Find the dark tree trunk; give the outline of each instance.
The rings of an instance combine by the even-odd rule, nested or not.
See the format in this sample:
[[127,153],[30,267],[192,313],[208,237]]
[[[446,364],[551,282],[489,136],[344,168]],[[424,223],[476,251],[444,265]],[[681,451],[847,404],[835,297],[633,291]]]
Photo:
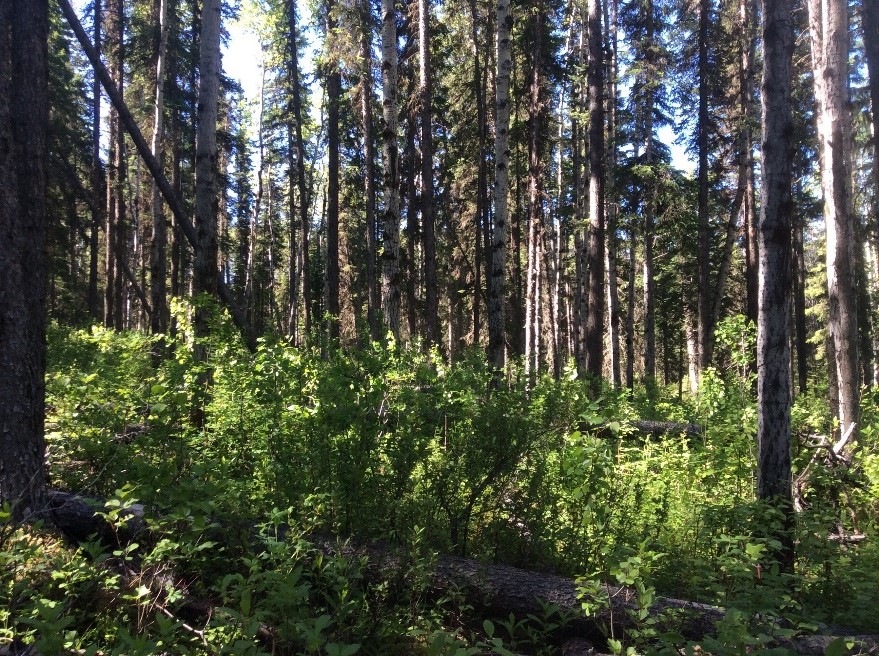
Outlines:
[[588,0],[588,34],[589,54],[588,77],[589,115],[589,205],[590,223],[588,253],[589,294],[586,327],[586,342],[585,365],[586,371],[595,381],[595,392],[600,391],[600,380],[602,376],[604,360],[605,276],[605,205],[604,192],[605,180],[604,145],[604,65],[601,17],[601,0]]
[[46,503],[46,474],[44,468],[45,356],[45,283],[48,264],[46,252],[47,211],[46,204],[46,173],[48,129],[48,2],[44,0],[9,0],[0,4],[0,454],[0,503],[11,502],[14,518],[19,519],[38,517]]
[[872,212],[873,216],[869,224],[874,232],[873,240],[879,240],[879,4],[873,0],[861,0],[861,4],[864,38],[864,47],[867,61],[868,75],[868,83],[870,95],[873,151],[873,170],[874,188]]
[[[111,108],[109,119],[109,137],[107,179],[107,209],[105,219],[105,239],[104,250],[105,260],[104,325],[109,328],[120,328],[119,288],[121,275],[117,261],[120,225],[124,221],[123,170],[124,165],[123,144],[124,140],[118,110]],[[123,94],[123,17],[121,0],[106,0],[106,46],[109,71],[113,81],[114,88],[121,98]]]
[[711,340],[712,325],[711,319],[712,305],[710,299],[711,290],[709,284],[711,234],[708,202],[709,190],[708,137],[708,127],[709,115],[708,110],[709,76],[708,43],[710,0],[700,0],[698,44],[699,48],[698,63],[699,93],[697,129],[698,171],[698,250],[697,254],[698,268],[698,334],[699,368],[703,369],[710,365],[712,347]]
[[[792,130],[791,119],[791,62],[794,42],[789,2],[785,0],[763,0],[763,20],[764,66],[762,86],[763,108],[762,150],[764,179],[759,230],[760,273],[759,282],[758,361],[758,469],[757,476],[758,498],[778,506],[788,518],[792,512],[790,411],[791,407],[789,338],[792,204],[791,191]],[[786,570],[791,571],[793,563],[793,539],[787,525],[776,537],[782,544],[781,560]]]
[[[382,66],[383,112],[384,123],[382,135],[383,149],[383,173],[385,204],[382,222],[383,233],[382,256],[382,307],[385,325],[397,341],[400,338],[400,185],[398,136],[398,63],[395,0],[382,0]],[[414,298],[410,298],[407,305],[410,313],[414,311]],[[413,215],[411,204],[408,209],[410,220]]]
[[489,331],[488,360],[493,367],[500,369],[505,365],[505,310],[507,250],[507,228],[509,221],[509,170],[510,156],[509,137],[510,115],[510,80],[512,69],[511,46],[511,31],[513,23],[509,0],[498,0],[496,7],[496,36],[497,58],[495,113],[495,173],[493,197],[494,207],[494,225],[491,249],[491,265],[489,270],[488,317]]
[[526,275],[525,372],[533,380],[540,368],[540,265],[541,257],[540,248],[543,232],[543,144],[545,140],[544,124],[546,117],[543,94],[544,83],[543,66],[543,44],[546,16],[543,4],[539,1],[536,9],[533,13],[533,40],[531,56],[531,79],[529,93],[528,122],[528,251]]
[[[473,330],[472,345],[479,346],[481,339],[481,310],[484,292],[482,282],[483,260],[490,251],[489,235],[488,196],[488,169],[487,165],[488,145],[488,129],[485,91],[486,85],[484,77],[486,68],[480,58],[480,44],[478,36],[478,27],[479,17],[475,0],[470,0],[471,28],[474,61],[473,66],[473,86],[476,102],[478,135],[477,197],[474,224],[474,284],[472,314]],[[487,262],[484,270],[490,270]]]
[[377,262],[377,240],[375,211],[376,205],[375,180],[375,159],[373,135],[373,119],[372,102],[373,78],[372,36],[371,3],[367,0],[363,0],[361,7],[361,29],[360,42],[362,63],[361,106],[365,165],[364,169],[366,200],[367,285],[367,318],[371,338],[374,342],[380,338],[379,315],[381,304],[378,281]]
[[[89,265],[88,302],[89,311],[93,321],[98,321],[102,319],[98,286],[99,240],[98,235],[103,218],[99,203],[95,202],[92,206],[90,235],[89,236]],[[101,123],[101,102],[100,81],[95,74],[92,89],[92,152],[91,185],[92,195],[96,202],[102,196],[103,184],[103,173],[100,155]],[[101,46],[101,27],[102,17],[101,0],[94,0],[94,36],[95,50],[100,54]]]
[[[620,354],[620,305],[618,285],[617,252],[618,243],[617,234],[619,204],[612,200],[607,207],[607,227],[606,250],[608,303],[607,307],[609,315],[608,324],[609,332],[611,377],[615,388],[622,385]],[[617,164],[616,132],[617,86],[616,80],[617,72],[617,56],[618,46],[617,31],[618,13],[617,0],[610,0],[609,19],[605,27],[610,48],[610,61],[608,67],[608,77],[606,81],[607,95],[607,124],[610,171],[605,177],[613,177]],[[604,10],[607,14],[607,3]]]
[[[331,59],[327,62],[326,83],[328,168],[327,195],[327,247],[326,251],[327,311],[330,316],[329,334],[330,340],[338,340],[340,333],[340,274],[339,251],[339,187],[340,165],[340,112],[341,78],[338,62],[333,55],[329,55]],[[331,42],[337,26],[334,0],[329,0],[327,4],[326,39]]]
[[424,254],[425,288],[425,325],[428,346],[441,345],[438,307],[439,301],[437,273],[433,171],[433,132],[431,103],[432,99],[432,90],[430,55],[430,0],[418,0],[419,17],[420,95],[421,184],[421,208]]
[[[644,330],[644,379],[647,390],[648,398],[652,399],[655,389],[656,364],[655,355],[655,294],[654,257],[656,199],[658,183],[657,173],[654,169],[653,136],[654,136],[653,117],[655,106],[655,90],[648,88],[644,112],[644,129],[643,140],[645,165],[648,169],[648,180],[646,185],[644,207],[644,247],[643,266]],[[656,46],[655,6],[653,0],[648,0],[645,4],[645,30],[647,74],[652,75],[657,73],[654,53]]]
[[[152,225],[152,233],[150,257],[150,281],[152,305],[151,329],[154,334],[161,334],[167,331],[169,316],[167,304],[167,255],[167,236],[166,219],[163,209],[163,200],[157,183],[153,180],[151,193]],[[167,0],[158,0],[158,19],[160,31],[156,60],[156,72],[154,106],[154,126],[152,146],[152,153],[161,167],[164,163],[164,88],[167,50],[170,28],[167,6]]]

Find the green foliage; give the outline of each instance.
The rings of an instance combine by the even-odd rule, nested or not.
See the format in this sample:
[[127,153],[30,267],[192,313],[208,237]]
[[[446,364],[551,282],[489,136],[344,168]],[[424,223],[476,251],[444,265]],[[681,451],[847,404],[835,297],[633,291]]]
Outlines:
[[[209,395],[196,388],[202,373],[193,363],[185,307],[180,306],[178,341],[99,329],[71,331],[51,328],[47,442],[53,484],[109,499],[104,516],[120,530],[142,504],[151,537],[119,548],[90,542],[75,552],[45,533],[15,527],[0,513],[0,640],[25,639],[49,654],[79,649],[86,653],[205,653],[400,654],[552,653],[552,635],[568,620],[549,606],[541,617],[483,618],[454,593],[427,601],[432,551],[452,551],[573,574],[584,572],[584,609],[597,614],[610,603],[608,582],[628,587],[635,595],[626,632],[607,624],[608,646],[616,654],[681,648],[676,617],[655,618],[649,611],[658,593],[721,604],[729,610],[717,636],[700,647],[720,655],[764,648],[787,631],[810,630],[823,622],[874,630],[879,552],[871,540],[855,546],[827,539],[840,522],[868,533],[875,530],[879,466],[871,448],[879,434],[875,402],[865,394],[862,445],[848,471],[844,514],[821,491],[840,473],[816,469],[802,494],[809,507],[796,518],[797,574],[779,574],[774,536],[783,518],[753,501],[756,413],[748,364],[754,331],[738,318],[718,327],[719,369],[705,372],[699,398],[677,402],[660,390],[648,407],[676,420],[699,421],[703,434],[646,438],[635,431],[631,420],[643,416],[642,395],[608,390],[595,402],[572,369],[557,381],[543,377],[528,388],[518,370],[500,387],[478,352],[448,366],[434,353],[377,344],[352,352],[292,349],[284,340],[265,338],[251,355],[222,322],[208,342]],[[385,539],[408,550],[407,567],[390,581],[372,582],[358,559],[323,555],[307,538],[323,531],[364,540]],[[805,434],[825,427],[820,402],[802,397],[793,412],[796,430]],[[207,625],[184,623],[180,612],[193,599],[209,599],[214,607]],[[197,429],[189,420],[197,403],[204,403],[205,425]],[[796,461],[803,468],[811,452],[805,450]]]

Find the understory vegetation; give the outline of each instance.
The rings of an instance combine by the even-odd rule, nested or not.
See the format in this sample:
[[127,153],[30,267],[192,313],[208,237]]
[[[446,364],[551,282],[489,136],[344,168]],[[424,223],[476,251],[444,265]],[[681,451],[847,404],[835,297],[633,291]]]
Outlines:
[[[372,345],[351,351],[294,349],[281,339],[265,338],[251,355],[224,324],[216,327],[208,343],[207,371],[193,360],[185,311],[180,311],[177,342],[133,332],[53,327],[50,333],[47,428],[52,487],[108,500],[107,521],[123,530],[128,510],[139,503],[149,530],[136,542],[72,544],[49,530],[0,523],[0,642],[35,642],[40,654],[135,654],[558,654],[550,633],[566,620],[547,605],[544,616],[486,618],[450,590],[437,597],[427,579],[435,553],[448,553],[580,577],[585,613],[601,604],[602,582],[635,586],[647,604],[659,594],[726,607],[729,634],[702,648],[718,654],[757,651],[769,640],[750,618],[782,617],[776,632],[810,632],[827,625],[853,632],[879,632],[879,548],[874,537],[879,509],[876,400],[865,395],[860,445],[849,467],[830,469],[815,458],[814,436],[833,433],[820,380],[794,407],[795,477],[809,467],[799,486],[796,573],[779,575],[768,536],[778,516],[754,502],[756,412],[753,374],[748,370],[754,333],[741,319],[728,320],[717,332],[726,368],[705,372],[699,397],[680,396],[677,386],[659,389],[650,403],[642,390],[605,390],[597,402],[572,368],[557,380],[541,376],[531,385],[515,366],[498,382],[480,352],[452,364],[412,348]],[[381,580],[368,575],[363,560],[326,554],[312,544],[316,535],[389,545],[407,555],[400,571]],[[647,613],[625,642],[608,636],[608,652],[661,652],[683,646],[682,638],[653,631]],[[640,418],[697,423],[702,432],[644,436],[632,424]],[[856,532],[867,537],[858,542],[842,539]]]

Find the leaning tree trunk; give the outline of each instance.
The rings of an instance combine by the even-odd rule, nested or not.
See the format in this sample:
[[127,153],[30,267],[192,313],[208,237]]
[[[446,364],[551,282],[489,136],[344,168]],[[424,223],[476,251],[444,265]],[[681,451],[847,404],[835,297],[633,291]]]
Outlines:
[[46,476],[44,468],[45,356],[45,282],[48,262],[45,248],[47,224],[46,193],[46,171],[48,132],[48,2],[44,0],[10,0],[0,4],[0,143],[5,144],[0,150],[0,454],[0,504],[10,502],[15,519],[34,517],[44,509],[46,498]]
[[[791,253],[791,162],[792,158],[791,123],[791,61],[794,43],[789,4],[788,0],[763,0],[764,68],[762,86],[763,107],[762,120],[763,185],[759,231],[760,274],[759,285],[758,358],[758,463],[757,482],[759,498],[775,504],[788,516],[792,509],[790,432],[791,382],[789,336]],[[790,569],[793,563],[793,541],[789,531],[784,530],[777,536],[783,544],[782,562]]]
[[382,136],[384,153],[383,171],[385,204],[383,215],[382,280],[382,306],[385,324],[397,341],[400,337],[400,199],[399,152],[397,138],[398,127],[397,68],[398,63],[395,0],[382,0],[382,71],[384,128]]
[[509,164],[510,156],[509,137],[510,115],[510,80],[512,68],[511,49],[511,30],[513,22],[509,0],[498,0],[496,8],[496,30],[497,58],[495,116],[495,173],[493,194],[494,212],[494,226],[491,244],[491,266],[489,272],[488,316],[489,332],[488,359],[493,368],[502,369],[505,363],[505,289],[506,263],[509,187]]
[[826,230],[826,247],[828,290],[828,324],[834,347],[839,392],[839,423],[841,435],[852,430],[852,438],[856,435],[859,418],[859,385],[857,311],[853,253],[855,233],[851,194],[851,119],[849,109],[848,73],[849,31],[848,3],[843,0],[808,0],[809,18],[821,164],[821,174]]

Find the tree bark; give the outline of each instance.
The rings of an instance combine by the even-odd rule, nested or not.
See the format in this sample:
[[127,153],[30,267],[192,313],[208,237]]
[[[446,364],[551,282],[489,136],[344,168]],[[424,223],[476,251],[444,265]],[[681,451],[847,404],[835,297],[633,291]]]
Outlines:
[[[326,216],[327,236],[326,261],[327,296],[327,312],[330,316],[328,333],[331,340],[337,340],[340,335],[340,272],[339,249],[340,218],[339,197],[340,157],[340,122],[341,76],[338,57],[327,47],[326,80],[327,131],[327,212]],[[337,25],[335,0],[327,0],[326,44],[334,42]]]
[[[202,7],[200,39],[198,103],[196,143],[194,221],[197,238],[193,274],[194,292],[215,295],[217,291],[217,228],[218,200],[217,179],[218,155],[216,135],[217,131],[220,66],[220,0],[204,0]],[[207,337],[209,330],[210,310],[200,305],[195,310],[194,330],[197,338]],[[197,345],[197,353],[204,362],[205,351],[199,352]]]
[[[103,215],[98,205],[92,207],[89,241],[89,264],[88,305],[92,321],[98,321],[102,319],[98,286],[99,242],[99,233]],[[92,195],[96,199],[102,196],[101,192],[103,188],[103,169],[100,157],[101,123],[101,100],[100,81],[95,74],[92,87],[92,146],[91,179]],[[93,14],[94,18],[94,36],[95,50],[100,54],[101,46],[101,31],[102,15],[101,0],[94,0]]]
[[382,307],[386,327],[396,340],[400,340],[400,185],[398,137],[398,63],[395,0],[382,0],[382,74],[383,96],[383,172],[385,205],[382,221],[383,226],[382,261]]
[[[607,208],[606,264],[607,268],[607,299],[611,378],[615,387],[620,387],[622,383],[620,355],[620,305],[617,274],[617,232],[619,204],[612,199]],[[607,93],[607,129],[610,149],[609,160],[610,173],[605,175],[612,177],[617,165],[616,130],[617,86],[617,58],[618,44],[617,31],[618,13],[617,0],[610,0],[609,17],[605,29],[610,47],[610,60],[608,68]],[[605,12],[609,3],[605,2]]]
[[[645,190],[644,225],[644,256],[642,268],[643,275],[644,323],[644,379],[649,400],[653,396],[656,372],[655,349],[655,283],[653,258],[657,186],[657,172],[654,168],[653,154],[653,116],[655,104],[655,92],[648,84],[644,113],[644,131],[643,135],[644,155],[644,163],[648,171],[648,179]],[[644,7],[645,15],[645,30],[647,75],[657,74],[654,52],[656,47],[655,9],[653,0],[647,0]]]
[[[125,217],[124,180],[125,161],[124,154],[124,134],[117,110],[112,107],[109,118],[109,133],[107,179],[107,210],[105,214],[104,250],[105,260],[104,323],[106,327],[121,330],[121,272],[118,260],[121,228]],[[110,73],[114,87],[120,97],[123,97],[124,76],[123,61],[124,18],[121,0],[106,0],[106,47]]]
[[855,233],[851,193],[851,124],[848,83],[849,26],[848,4],[843,0],[808,0],[815,96],[817,104],[818,131],[825,224],[828,289],[828,325],[834,346],[839,393],[839,420],[840,434],[845,434],[853,423],[856,438],[859,421],[859,387],[857,311],[854,269],[854,251]]
[[421,210],[424,252],[425,290],[425,317],[427,346],[440,346],[439,305],[436,253],[435,218],[433,172],[433,156],[432,91],[430,53],[430,0],[418,0],[419,20],[419,72],[421,163]]
[[871,0],[861,0],[864,46],[867,63],[870,98],[873,152],[874,159],[873,166],[874,189],[872,211],[872,220],[867,223],[871,226],[874,242],[879,242],[879,4]]
[[[298,191],[298,205],[300,232],[298,262],[298,274],[301,280],[303,325],[304,335],[309,336],[311,329],[311,318],[309,268],[309,234],[310,230],[309,207],[310,200],[306,180],[306,156],[303,135],[302,107],[298,53],[298,32],[295,0],[290,0],[288,11],[288,44],[289,54],[288,73],[291,98],[290,106],[291,114],[294,124],[295,140],[293,144],[295,151],[296,184]],[[297,316],[294,299],[291,303],[291,317],[292,335],[295,339]],[[291,214],[291,224],[295,220]],[[292,175],[289,184],[293,185]]]
[[704,369],[709,366],[712,354],[711,334],[713,328],[711,324],[710,279],[710,254],[711,241],[708,199],[709,195],[708,128],[709,113],[708,108],[709,80],[708,41],[710,0],[699,0],[698,63],[699,95],[697,127],[698,173],[698,223],[697,280],[699,369]]
[[[161,334],[167,331],[169,317],[168,313],[166,289],[167,267],[166,249],[167,245],[167,233],[166,220],[163,210],[163,200],[157,183],[153,181],[151,189],[152,233],[150,257],[150,286],[152,303],[151,329],[154,334]],[[158,19],[160,34],[157,50],[154,107],[154,126],[151,152],[159,165],[164,165],[164,89],[167,47],[170,29],[167,10],[167,0],[158,0]]]
[[590,221],[588,255],[589,295],[586,328],[586,342],[585,365],[586,371],[593,379],[595,393],[600,392],[600,382],[603,372],[604,357],[605,273],[605,201],[604,196],[605,178],[604,71],[603,35],[601,23],[601,0],[588,0],[588,43],[589,53],[588,76],[589,116],[589,209]]
[[361,107],[365,165],[364,169],[366,200],[367,287],[367,319],[371,339],[376,342],[380,337],[379,323],[380,301],[377,267],[377,254],[375,172],[375,156],[374,152],[372,96],[374,83],[373,74],[371,1],[363,0],[360,10],[361,33],[360,40],[362,74],[361,85]]
[[509,137],[510,115],[510,79],[512,70],[511,47],[511,32],[513,21],[509,0],[498,0],[496,8],[496,37],[497,59],[495,113],[495,171],[493,192],[494,220],[491,249],[491,264],[489,276],[488,314],[489,334],[488,357],[490,365],[501,370],[505,364],[505,282],[506,274],[507,226],[509,222],[509,168],[510,154]]
[[48,156],[49,99],[48,94],[48,2],[44,0],[11,0],[0,4],[0,454],[0,504],[10,502],[15,519],[38,518],[46,505],[46,486],[44,429],[46,356],[45,349],[46,318],[45,303],[47,267],[46,236],[48,222],[46,202],[46,167]]
[[[790,411],[791,407],[791,382],[789,340],[792,199],[791,194],[792,129],[791,112],[791,62],[794,39],[788,0],[763,0],[764,67],[762,85],[763,108],[762,121],[763,184],[759,233],[760,275],[759,279],[758,364],[758,464],[757,479],[758,497],[777,506],[788,518],[792,512]],[[783,544],[781,558],[785,569],[791,570],[793,563],[793,539],[787,525],[777,537]]]

